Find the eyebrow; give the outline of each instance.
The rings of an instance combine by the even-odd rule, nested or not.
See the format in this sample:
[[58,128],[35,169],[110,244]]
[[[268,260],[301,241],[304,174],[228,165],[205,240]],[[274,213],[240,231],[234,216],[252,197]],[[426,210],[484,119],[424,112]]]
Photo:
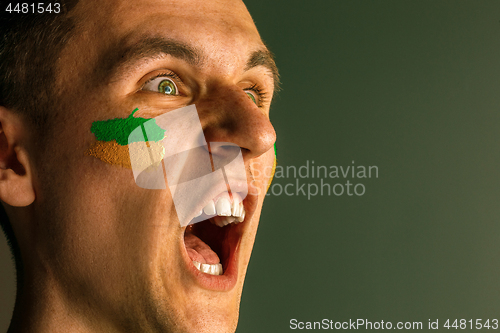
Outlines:
[[[148,37],[140,39],[139,42],[126,46],[128,38],[108,47],[98,58],[96,65],[93,70],[93,75],[95,82],[119,79],[135,68],[139,66],[143,63],[169,55],[195,66],[201,66],[203,62],[202,52],[188,45],[178,41],[159,37]],[[274,89],[279,91],[279,74],[272,53],[266,49],[252,52],[246,64],[245,72],[255,67],[262,66],[266,67],[272,74],[274,81]]]
[[263,66],[267,68],[267,69],[271,71],[274,82],[274,90],[279,92],[280,88],[280,81],[279,74],[274,58],[273,54],[267,49],[263,50],[259,50],[252,53],[246,65],[245,70],[249,70],[255,67],[259,66]]
[[200,65],[201,61],[200,52],[187,45],[177,41],[158,37],[150,37],[142,39],[137,43],[127,46],[125,41],[109,46],[108,49],[101,54],[93,71],[93,77],[99,80],[107,80],[115,76],[119,78],[123,76],[128,72],[142,63],[145,63],[151,60],[160,58],[167,54],[193,65]]

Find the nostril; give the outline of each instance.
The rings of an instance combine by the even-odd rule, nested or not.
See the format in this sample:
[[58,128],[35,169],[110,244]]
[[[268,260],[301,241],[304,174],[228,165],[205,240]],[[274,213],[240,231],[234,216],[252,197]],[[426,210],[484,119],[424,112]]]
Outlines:
[[223,142],[210,142],[210,151],[212,156],[213,162],[213,166],[216,170],[221,168],[229,164],[236,159],[241,152],[241,148],[235,144]]

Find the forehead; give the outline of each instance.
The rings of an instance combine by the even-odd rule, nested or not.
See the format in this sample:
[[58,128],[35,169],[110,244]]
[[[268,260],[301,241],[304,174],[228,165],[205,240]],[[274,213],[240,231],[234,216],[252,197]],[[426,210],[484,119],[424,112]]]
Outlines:
[[219,0],[213,1],[207,0],[203,1],[199,0],[138,0],[134,1],[126,0],[108,0],[104,1],[94,0],[79,0],[74,12],[75,16],[90,26],[94,26],[98,29],[105,28],[125,32],[136,29],[142,25],[145,29],[148,25],[157,29],[168,28],[174,33],[181,33],[183,29],[196,27],[204,32],[212,31],[217,33],[230,31],[238,32],[234,29],[240,29],[247,32],[251,30],[256,31],[251,17],[242,1],[238,0]]
[[256,28],[243,2],[236,0],[213,1],[185,0],[178,1],[162,0],[142,0],[138,1],[120,0],[101,1],[91,0],[80,0],[75,9],[71,14],[77,23],[74,39],[70,42],[67,56],[77,64],[78,59],[84,59],[85,67],[90,67],[102,54],[104,50],[114,49],[118,50],[127,48],[138,43],[146,38],[153,38],[163,37],[189,46],[200,51],[208,61],[204,63],[217,68],[219,73],[234,70],[231,66],[240,65],[246,62],[251,53],[264,47]]

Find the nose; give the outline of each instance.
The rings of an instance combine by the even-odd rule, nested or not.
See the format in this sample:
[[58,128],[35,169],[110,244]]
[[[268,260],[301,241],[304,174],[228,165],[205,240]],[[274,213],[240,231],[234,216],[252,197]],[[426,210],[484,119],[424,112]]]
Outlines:
[[[276,138],[276,134],[274,128],[271,123],[267,112],[257,106],[246,94],[242,89],[237,86],[233,87],[218,88],[219,94],[213,94],[211,98],[201,102],[197,106],[205,137],[207,142],[229,142],[238,145],[241,149],[245,161],[255,158],[263,154],[273,147]],[[216,154],[219,152],[211,150]],[[215,147],[215,149],[224,149],[220,148]]]

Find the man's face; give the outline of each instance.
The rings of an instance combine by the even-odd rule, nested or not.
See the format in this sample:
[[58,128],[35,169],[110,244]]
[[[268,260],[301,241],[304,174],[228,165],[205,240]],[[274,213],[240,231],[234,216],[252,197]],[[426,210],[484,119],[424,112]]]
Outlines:
[[[94,320],[81,322],[97,333],[119,327],[128,331],[223,332],[235,330],[242,287],[274,158],[275,132],[269,120],[269,108],[274,88],[272,65],[250,16],[241,1],[180,1],[151,0],[139,1],[113,0],[103,2],[81,0],[71,13],[77,23],[75,33],[58,59],[57,94],[61,102],[54,107],[55,119],[47,146],[35,164],[38,219],[37,258],[61,288],[54,290],[76,312],[91,316]],[[250,194],[244,201],[246,216],[243,223],[220,227],[212,225],[201,227],[196,235],[202,240],[186,250],[185,239],[186,228],[179,223],[170,191],[145,189],[136,186],[131,169],[105,163],[84,153],[97,140],[90,130],[93,122],[116,118],[126,118],[135,108],[139,109],[134,117],[153,118],[191,104],[195,104],[207,142],[231,142],[241,147]],[[216,253],[224,269],[224,275],[212,275],[200,272],[193,264],[188,251],[197,250],[206,259]],[[167,78],[176,86],[174,93],[157,86]],[[213,238],[211,250],[204,247],[203,237]]]

